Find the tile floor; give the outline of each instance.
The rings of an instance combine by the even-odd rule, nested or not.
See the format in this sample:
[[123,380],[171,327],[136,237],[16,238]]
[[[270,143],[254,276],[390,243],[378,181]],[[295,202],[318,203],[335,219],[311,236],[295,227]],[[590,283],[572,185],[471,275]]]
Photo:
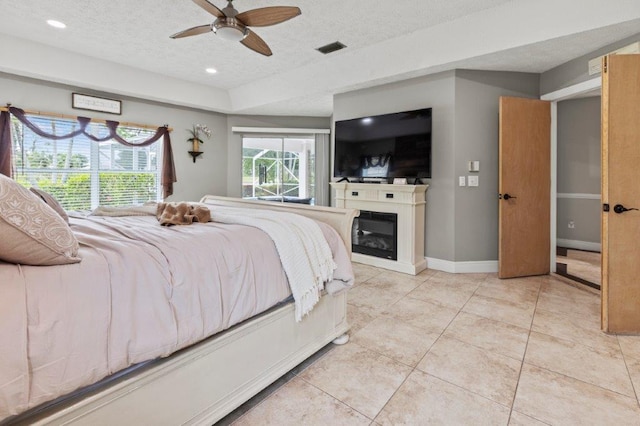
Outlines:
[[599,330],[599,295],[569,285],[557,278],[548,276],[500,281],[494,274],[450,274],[428,270],[415,277],[354,263],[357,281],[349,296],[349,316],[352,326],[350,343],[342,346],[330,345],[225,419],[219,424],[250,425],[411,425],[434,424],[467,425],[640,425],[640,337],[606,335]]

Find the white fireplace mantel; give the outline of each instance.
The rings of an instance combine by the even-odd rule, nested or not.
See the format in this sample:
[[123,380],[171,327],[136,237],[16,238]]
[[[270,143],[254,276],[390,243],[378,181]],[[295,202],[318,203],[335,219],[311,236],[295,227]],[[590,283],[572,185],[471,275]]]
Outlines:
[[349,208],[386,213],[397,213],[397,261],[356,253],[352,253],[352,261],[357,262],[415,275],[427,268],[424,253],[426,192],[429,185],[406,185],[363,183],[332,182],[331,186],[336,191],[336,207]]

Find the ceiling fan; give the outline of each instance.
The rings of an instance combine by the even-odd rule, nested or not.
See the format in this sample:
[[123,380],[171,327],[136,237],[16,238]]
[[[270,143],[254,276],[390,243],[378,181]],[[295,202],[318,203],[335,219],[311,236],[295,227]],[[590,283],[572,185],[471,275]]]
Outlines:
[[239,13],[232,5],[232,0],[228,0],[227,6],[221,10],[207,0],[194,0],[192,1],[217,18],[212,24],[197,26],[177,33],[170,36],[172,39],[187,37],[207,33],[212,31],[222,38],[233,41],[239,41],[248,48],[266,56],[272,56],[272,51],[262,38],[247,27],[260,27],[274,25],[288,20],[301,14],[301,10],[297,7],[277,6],[254,9]]

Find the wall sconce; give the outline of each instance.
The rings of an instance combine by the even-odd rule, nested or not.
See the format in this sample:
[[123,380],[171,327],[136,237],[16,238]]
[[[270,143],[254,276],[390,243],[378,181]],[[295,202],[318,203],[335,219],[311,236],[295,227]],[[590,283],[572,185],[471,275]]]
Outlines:
[[194,164],[196,162],[196,158],[203,153],[200,149],[200,145],[203,141],[200,136],[201,133],[207,136],[210,139],[211,133],[210,129],[206,126],[201,124],[197,124],[192,127],[193,128],[188,130],[191,136],[187,141],[192,143],[192,150],[187,152],[192,156]]
[[188,153],[192,156],[194,164],[196,162],[196,158],[200,155],[204,153],[200,151],[188,151]]

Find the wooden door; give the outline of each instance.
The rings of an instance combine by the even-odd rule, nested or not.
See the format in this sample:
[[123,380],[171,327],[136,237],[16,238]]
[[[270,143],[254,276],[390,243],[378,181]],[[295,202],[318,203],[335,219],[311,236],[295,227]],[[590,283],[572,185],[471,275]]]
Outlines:
[[[602,221],[602,326],[604,331],[619,333],[640,333],[640,211],[624,209],[640,208],[640,55],[612,55],[603,59],[602,90],[602,200],[603,204]],[[609,212],[605,211],[608,204]]]
[[500,97],[499,152],[499,277],[504,278],[548,274],[550,270],[550,103],[546,101],[508,97]]

